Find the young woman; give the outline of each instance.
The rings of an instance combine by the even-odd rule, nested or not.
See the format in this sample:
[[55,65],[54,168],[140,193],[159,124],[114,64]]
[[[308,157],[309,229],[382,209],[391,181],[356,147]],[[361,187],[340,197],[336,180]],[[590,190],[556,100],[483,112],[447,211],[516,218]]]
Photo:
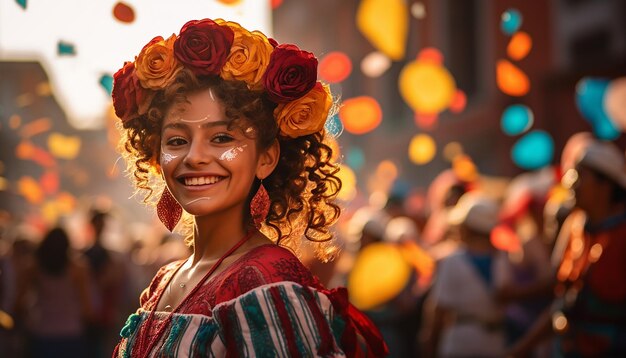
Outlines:
[[312,54],[289,44],[280,45],[256,31],[250,32],[234,22],[205,19],[186,23],[178,34],[166,39],[157,36],[145,46],[133,62],[126,63],[115,75],[113,97],[115,110],[122,123],[124,149],[136,186],[147,193],[145,201],[157,201],[158,218],[172,231],[185,211],[193,253],[190,258],[162,267],[140,298],[141,307],[127,321],[114,355],[124,357],[169,356],[380,356],[386,354],[386,347],[375,327],[348,302],[345,289],[326,291],[293,254],[303,242],[314,244],[320,257],[324,258],[332,251],[330,226],[338,217],[340,209],[333,201],[342,183],[335,175],[338,169],[331,161],[332,151],[325,143],[324,123],[334,102],[328,87],[317,81],[317,61]]

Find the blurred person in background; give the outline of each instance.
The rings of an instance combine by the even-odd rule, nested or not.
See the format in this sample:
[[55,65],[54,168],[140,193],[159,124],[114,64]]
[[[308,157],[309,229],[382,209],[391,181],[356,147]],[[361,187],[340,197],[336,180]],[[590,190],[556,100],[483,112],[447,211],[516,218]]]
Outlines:
[[456,252],[440,260],[437,264],[433,286],[425,306],[425,322],[422,336],[426,356],[433,357],[502,357],[505,346],[504,309],[495,299],[495,292],[510,279],[510,274],[506,254],[497,250],[490,242],[490,232],[497,225],[499,207],[496,202],[477,192],[465,193],[450,212],[448,219],[452,230],[458,237],[461,243]]
[[575,208],[562,225],[555,248],[557,255],[552,256],[557,263],[555,297],[551,309],[545,311],[532,328],[511,350],[511,356],[525,357],[531,348],[554,332],[556,336],[555,357],[626,357],[626,266],[626,189],[626,172],[624,156],[613,143],[589,140],[574,158],[575,167],[567,171],[563,178],[563,184],[573,190],[575,197]]
[[87,357],[87,342],[85,338],[86,323],[92,321],[94,316],[89,286],[90,279],[88,266],[72,252],[68,235],[64,229],[57,227],[47,233],[35,251],[35,262],[25,278],[27,286],[18,295],[18,302],[21,306],[20,311],[25,319],[29,337],[26,349],[29,357]]

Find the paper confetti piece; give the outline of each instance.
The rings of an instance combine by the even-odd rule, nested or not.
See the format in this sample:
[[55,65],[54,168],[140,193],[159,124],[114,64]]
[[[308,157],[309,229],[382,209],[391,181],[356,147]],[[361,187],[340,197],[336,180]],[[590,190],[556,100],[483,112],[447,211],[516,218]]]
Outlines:
[[113,84],[113,78],[110,74],[106,74],[101,76],[99,82],[100,84],[107,92],[110,96],[112,94]]
[[51,133],[48,139],[48,147],[51,153],[57,158],[70,160],[75,158],[78,154],[80,150],[81,146],[81,141],[79,137],[73,136],[65,136],[59,133]]
[[123,23],[132,23],[135,19],[135,13],[132,7],[122,2],[118,2],[113,9],[113,14],[115,18],[119,21]]
[[59,41],[57,45],[57,54],[60,56],[68,55],[71,56],[76,55],[76,53],[75,48],[73,44],[67,42]]

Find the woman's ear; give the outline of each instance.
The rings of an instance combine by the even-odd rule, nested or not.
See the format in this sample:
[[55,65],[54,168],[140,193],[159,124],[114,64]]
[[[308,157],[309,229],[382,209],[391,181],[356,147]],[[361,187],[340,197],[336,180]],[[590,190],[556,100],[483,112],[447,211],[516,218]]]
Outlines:
[[256,177],[260,179],[264,179],[270,175],[273,171],[277,165],[280,155],[280,144],[276,138],[274,141],[267,149],[260,153],[259,159],[257,164]]

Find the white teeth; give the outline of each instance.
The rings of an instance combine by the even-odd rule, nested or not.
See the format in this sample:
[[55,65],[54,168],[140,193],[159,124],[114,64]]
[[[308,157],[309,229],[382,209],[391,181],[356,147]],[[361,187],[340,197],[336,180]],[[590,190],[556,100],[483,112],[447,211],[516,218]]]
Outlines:
[[185,183],[185,185],[190,186],[213,184],[219,181],[220,179],[221,178],[215,176],[212,176],[208,177],[200,177],[186,178],[184,179]]

